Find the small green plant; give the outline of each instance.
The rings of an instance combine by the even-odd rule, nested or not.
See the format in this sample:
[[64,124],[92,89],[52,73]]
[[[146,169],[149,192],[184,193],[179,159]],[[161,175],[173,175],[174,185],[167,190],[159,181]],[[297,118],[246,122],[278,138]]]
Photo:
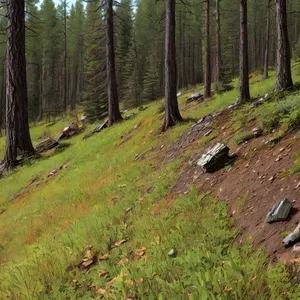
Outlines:
[[246,131],[248,132],[243,132],[237,135],[235,139],[236,144],[239,145],[254,138],[254,135],[252,131]]
[[223,92],[223,83],[219,81],[214,83],[213,82],[212,88],[216,94],[219,94]]
[[270,133],[274,129],[280,125],[285,132],[295,128],[300,125],[300,100],[296,97],[288,97],[288,98],[279,102],[274,102],[264,105],[264,107],[258,111],[258,117],[260,125],[266,133]]
[[291,168],[290,170],[290,174],[295,174],[300,172],[300,151],[298,151],[295,156],[296,156],[296,160],[294,164]]
[[237,214],[239,215],[241,211],[247,202],[249,194],[248,190],[244,195],[240,196],[237,200]]

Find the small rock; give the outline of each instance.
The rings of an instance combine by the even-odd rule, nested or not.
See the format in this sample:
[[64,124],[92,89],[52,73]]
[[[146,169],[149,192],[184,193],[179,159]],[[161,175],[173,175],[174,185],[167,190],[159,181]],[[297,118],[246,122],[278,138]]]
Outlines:
[[125,214],[128,214],[131,210],[132,212],[132,207],[130,207],[125,210]]
[[48,175],[48,177],[50,177],[56,174],[57,172],[56,168],[55,170],[54,168]]
[[268,179],[269,182],[273,182],[275,178],[276,177],[272,176]]
[[204,118],[202,118],[198,120],[197,124],[199,124],[203,122],[204,120]]
[[182,96],[182,92],[180,92],[177,94],[177,98],[178,97]]
[[279,150],[280,153],[284,151],[286,149],[284,147]]
[[252,129],[254,136],[257,137],[261,136],[262,132],[262,130],[263,129],[259,128],[256,127]]
[[204,134],[205,137],[209,136],[212,132],[212,130],[210,130]]
[[279,156],[275,159],[275,162],[277,162],[281,160],[282,158],[283,157]]
[[295,189],[298,189],[300,186],[300,181],[295,187]]
[[295,244],[293,247],[292,252],[300,252],[300,244],[298,243],[299,244]]
[[168,256],[171,257],[176,257],[176,250],[174,249],[172,249],[168,252]]

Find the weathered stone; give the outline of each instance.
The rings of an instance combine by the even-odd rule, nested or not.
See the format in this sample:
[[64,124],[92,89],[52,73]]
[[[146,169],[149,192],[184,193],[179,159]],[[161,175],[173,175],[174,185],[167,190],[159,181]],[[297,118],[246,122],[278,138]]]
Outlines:
[[108,127],[108,121],[107,121],[103,123],[98,125],[93,131],[93,133],[101,132],[102,130]]
[[230,107],[229,105],[227,109],[229,110],[233,110],[239,107],[239,103],[234,103],[236,104],[231,104]]
[[177,98],[178,97],[182,96],[182,92],[180,92],[177,94]]
[[48,177],[50,177],[56,174],[57,172],[56,168],[55,170],[54,168],[48,175]]
[[289,217],[291,209],[292,209],[292,203],[286,198],[284,198],[276,203],[273,207],[271,211],[268,213],[267,218],[267,222],[269,223],[286,220]]
[[189,98],[188,96],[187,103],[189,103],[193,101],[200,101],[204,99],[204,96],[198,93],[194,94],[192,94]]
[[229,157],[229,149],[225,144],[221,143],[217,143],[214,147],[208,149],[205,154],[203,154],[201,158],[198,160],[197,165],[198,165],[206,172],[212,169],[217,166],[218,166],[222,164],[223,165],[228,161]]
[[212,130],[207,131],[204,135],[205,137],[209,136],[212,132]]
[[285,238],[284,238],[283,242],[286,247],[288,247],[292,245],[300,239],[300,223],[299,223],[293,232],[290,234]]
[[171,257],[176,257],[177,254],[175,249],[171,249],[168,253],[168,256]]
[[262,135],[262,129],[257,127],[256,127],[252,129],[252,131],[254,135],[254,137],[258,137]]

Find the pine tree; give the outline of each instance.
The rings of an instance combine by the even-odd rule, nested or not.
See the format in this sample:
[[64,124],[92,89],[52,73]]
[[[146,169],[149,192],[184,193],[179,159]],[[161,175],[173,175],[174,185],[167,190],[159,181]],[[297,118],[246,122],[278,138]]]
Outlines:
[[174,0],[166,0],[166,23],[165,46],[165,115],[162,130],[165,131],[170,127],[175,125],[182,120],[179,110],[176,92],[177,84],[176,61],[176,24],[175,17],[176,15],[175,10],[176,6]]
[[293,86],[291,74],[291,63],[290,46],[288,34],[287,23],[287,13],[286,0],[276,0],[276,13],[277,17],[276,21],[277,25],[277,64],[276,85],[276,89],[280,90],[282,89],[286,89]]
[[126,84],[126,66],[128,58],[129,51],[130,51],[133,40],[133,23],[132,0],[121,0],[119,5],[116,11],[116,20],[115,24],[116,30],[116,73],[119,90],[119,96],[121,101],[124,97],[125,90]]
[[40,50],[41,42],[41,30],[42,22],[40,19],[40,13],[37,6],[39,0],[28,0],[26,4],[27,17],[26,18],[26,49],[27,71],[27,76],[28,90],[29,120],[35,121],[38,117],[40,113],[41,106],[40,83],[41,83],[42,55]]
[[6,95],[7,103],[6,126],[6,149],[4,162],[7,169],[10,169],[16,166],[17,162],[17,150],[31,154],[35,153],[30,136],[28,120],[28,105],[27,90],[26,69],[25,46],[25,0],[10,0],[7,7],[8,9],[7,14],[8,18],[7,37],[6,68]]
[[63,47],[62,43],[63,31],[63,26],[61,22],[59,24],[58,13],[52,0],[44,0],[41,6],[41,18],[43,22],[41,39],[42,51],[42,80],[41,87],[43,104],[42,102],[43,112],[46,112],[47,120],[50,120],[51,114],[58,114],[61,109],[60,92],[61,76],[60,76],[62,68],[61,69]]
[[68,45],[69,61],[70,83],[70,92],[69,90],[71,109],[74,111],[76,104],[80,102],[83,89],[83,73],[84,65],[83,67],[84,37],[83,29],[84,19],[84,11],[83,7],[82,2],[77,0],[75,4],[76,5],[72,5],[68,24],[69,34]]
[[107,110],[108,109],[107,96],[107,86],[106,75],[105,58],[106,58],[104,42],[104,34],[102,30],[103,26],[102,21],[103,17],[101,14],[101,10],[98,9],[98,4],[94,2],[87,3],[85,23],[84,24],[84,33],[85,38],[84,45],[85,50],[84,55],[85,70],[84,71],[84,91],[83,96],[85,112],[90,122],[94,122],[100,119]]
[[250,100],[249,83],[248,59],[248,34],[247,25],[247,0],[240,0],[240,57],[240,68],[239,91],[239,100],[240,102],[244,102]]
[[106,69],[107,75],[108,97],[108,126],[111,126],[116,123],[121,121],[122,118],[119,107],[118,91],[116,78],[115,57],[115,53],[114,30],[114,17],[113,4],[113,0],[106,0],[106,13],[105,17],[106,23]]

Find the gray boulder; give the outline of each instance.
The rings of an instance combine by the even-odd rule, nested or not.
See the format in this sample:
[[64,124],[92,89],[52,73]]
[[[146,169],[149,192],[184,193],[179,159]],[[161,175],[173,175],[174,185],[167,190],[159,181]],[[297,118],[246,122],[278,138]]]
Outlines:
[[286,237],[283,241],[284,245],[287,247],[291,246],[293,244],[299,240],[300,240],[300,223],[299,223],[293,232]]
[[206,153],[202,155],[202,157],[198,160],[197,165],[199,166],[206,172],[210,171],[215,168],[222,165],[223,166],[229,159],[229,149],[225,144],[221,143],[217,143],[214,147],[207,149]]
[[289,217],[292,207],[292,203],[286,198],[284,198],[276,203],[268,214],[267,217],[267,222],[270,223],[287,220],[286,219]]

